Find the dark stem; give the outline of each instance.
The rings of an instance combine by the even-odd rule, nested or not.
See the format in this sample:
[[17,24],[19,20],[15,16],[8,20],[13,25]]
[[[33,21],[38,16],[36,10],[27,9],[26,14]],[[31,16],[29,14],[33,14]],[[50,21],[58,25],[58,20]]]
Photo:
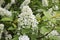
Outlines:
[[54,30],[55,26],[51,29],[51,31],[42,36],[40,36],[36,39],[41,39],[48,35],[50,32]]

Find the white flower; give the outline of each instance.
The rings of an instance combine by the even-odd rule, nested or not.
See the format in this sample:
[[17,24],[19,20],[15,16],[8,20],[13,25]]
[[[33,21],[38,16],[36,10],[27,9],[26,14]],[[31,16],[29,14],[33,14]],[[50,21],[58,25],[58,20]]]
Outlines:
[[11,34],[7,34],[6,36],[5,34],[5,39],[7,40],[11,40],[12,39],[12,35]]
[[53,9],[51,8],[47,10],[49,11],[47,12],[52,13]]
[[4,28],[4,24],[0,24],[0,30],[3,30]]
[[33,13],[30,7],[28,6],[22,6],[24,7],[20,10],[23,12],[27,12],[27,14],[25,15],[33,14]]
[[18,16],[21,18],[18,18],[18,27],[26,28],[30,28],[32,25],[32,28],[37,28],[37,25],[38,23],[34,15],[33,14],[32,10],[30,10],[32,9],[28,7],[30,6],[24,6],[22,10],[22,13]]
[[12,15],[13,14],[9,11],[5,9],[0,7],[0,15],[3,16],[11,17]]
[[48,0],[42,0],[42,5],[44,6],[48,6]]
[[22,37],[22,34],[19,38],[19,40],[29,40],[29,37],[27,35],[23,35]]
[[15,2],[15,0],[11,0],[11,4],[14,4]]
[[59,35],[59,33],[55,30],[52,31],[52,32],[47,35],[49,35],[56,36],[54,35]]
[[50,10],[49,8],[47,12],[53,16],[54,15],[53,10],[51,7]]
[[4,27],[4,24],[0,24],[0,40],[1,38]]
[[21,4],[20,9],[24,8],[23,7],[23,6],[27,6],[30,2],[30,0],[26,0]]
[[9,3],[3,8],[8,9],[10,8],[12,4],[10,3]]
[[56,15],[56,14],[53,10],[53,8],[50,8],[50,10],[49,8],[47,12],[50,14],[51,14],[52,17]]
[[37,10],[35,11],[39,13],[43,11],[43,9],[37,9]]
[[16,0],[11,0],[11,3],[9,3],[3,8],[8,9],[12,6],[13,3],[14,5],[15,1]]
[[12,39],[12,35],[7,32],[9,31],[5,30],[4,32],[5,36],[5,40],[11,40]]
[[0,38],[1,40],[1,35],[2,35],[0,32]]
[[0,8],[1,6],[4,2],[4,0],[0,0]]
[[59,3],[59,0],[52,0],[52,3]]
[[54,10],[58,10],[60,8],[56,5],[54,6],[53,7]]

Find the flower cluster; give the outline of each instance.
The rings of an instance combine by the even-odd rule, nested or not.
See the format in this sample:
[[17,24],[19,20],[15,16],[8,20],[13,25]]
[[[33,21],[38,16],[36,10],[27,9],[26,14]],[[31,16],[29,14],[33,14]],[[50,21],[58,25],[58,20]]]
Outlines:
[[4,35],[5,33],[5,40],[11,40],[12,39],[12,35],[7,33],[9,32],[5,30]]
[[4,24],[0,24],[0,40],[2,35],[4,28]]
[[56,35],[59,35],[59,33],[55,30],[54,30],[50,33],[48,34],[54,36]]
[[22,37],[22,34],[19,38],[19,40],[29,40],[29,37],[27,35],[23,35]]
[[24,6],[22,10],[22,12],[19,16],[18,21],[18,27],[26,28],[30,28],[32,25],[32,28],[37,28],[37,25],[38,23],[34,15],[33,14],[32,10],[28,7],[30,6]]
[[14,4],[15,2],[15,0],[11,0],[11,4]]
[[54,11],[55,10],[59,10],[59,8],[56,4],[55,6],[53,6]]
[[11,34],[8,34],[8,30],[7,32],[4,28],[4,24],[0,24],[0,40],[2,37],[2,33],[6,34],[5,35],[5,40],[11,40],[12,38]]
[[4,8],[7,9],[9,9],[13,3],[14,4],[15,4],[15,0],[11,0],[11,2],[7,4]]
[[[21,4],[20,9],[21,7],[21,14],[18,15],[19,19],[18,17],[18,30],[21,30],[23,28],[31,28],[33,31],[38,29],[37,25],[38,23],[34,15],[33,14],[32,10],[31,9],[28,5],[30,2],[30,0],[26,0]],[[23,36],[21,36],[20,35],[19,40],[29,40],[29,37],[28,36],[23,34]],[[18,33],[19,35],[19,32]]]
[[0,15],[3,16],[11,17],[12,15],[13,14],[9,11],[5,9],[0,7]]
[[4,2],[4,0],[0,0],[0,8],[1,6]]
[[48,0],[42,0],[42,5],[44,6],[48,6]]
[[53,8],[49,8],[51,9],[48,9],[47,13],[48,11],[51,16],[55,16],[55,11],[54,13]]
[[20,9],[21,9],[25,6],[27,6],[30,2],[30,0],[26,0],[21,4]]

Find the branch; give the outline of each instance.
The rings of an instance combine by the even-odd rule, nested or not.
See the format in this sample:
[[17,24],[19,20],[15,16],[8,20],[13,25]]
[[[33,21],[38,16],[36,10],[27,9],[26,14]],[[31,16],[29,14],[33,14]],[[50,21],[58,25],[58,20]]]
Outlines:
[[51,31],[42,36],[37,38],[38,39],[44,38],[46,36],[51,32],[54,30],[55,26],[51,29]]

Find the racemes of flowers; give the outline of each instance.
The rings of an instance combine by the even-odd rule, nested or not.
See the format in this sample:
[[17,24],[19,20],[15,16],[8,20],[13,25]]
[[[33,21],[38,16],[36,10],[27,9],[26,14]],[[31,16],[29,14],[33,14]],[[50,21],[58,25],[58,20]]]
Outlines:
[[[19,19],[18,17],[18,30],[20,30],[24,28],[24,29],[27,28],[31,28],[33,31],[38,29],[37,24],[38,26],[38,23],[34,15],[33,14],[32,10],[31,9],[28,5],[30,2],[30,0],[25,0],[21,5],[20,9],[21,7],[21,14],[18,15]],[[29,40],[28,36],[24,35],[25,34],[24,32],[23,36],[21,36],[20,35],[19,40]],[[26,4],[26,2],[27,2],[27,3]]]
[[4,0],[0,0],[0,8],[1,6],[5,1]]
[[[26,28],[29,29],[31,28],[32,31],[34,31],[38,29],[37,24],[38,26],[38,23],[34,15],[33,14],[32,10],[31,9],[28,5],[30,2],[30,0],[25,0],[21,5],[20,7],[21,11],[21,13],[17,16],[19,17],[18,20],[18,29],[16,30],[18,30],[17,34],[19,34],[19,40],[30,40],[30,38],[28,37],[29,36],[24,33],[23,34],[22,36],[19,32],[19,31],[24,28],[25,30]],[[0,16],[5,17],[12,17],[12,12],[8,10],[11,6],[11,5],[15,3],[15,0],[11,0],[11,2],[7,4],[4,8],[0,7]],[[12,35],[8,33],[8,31],[4,29],[5,31],[4,32],[5,36],[5,40],[11,40],[12,39]],[[1,38],[2,33],[1,31],[0,40]],[[1,25],[2,25],[2,24],[1,23]],[[3,30],[2,29],[2,31],[3,31]]]
[[0,15],[3,16],[11,17],[12,15],[12,13],[4,8],[0,7]]
[[3,8],[8,9],[13,5],[11,4],[15,4],[15,0],[11,0],[11,2],[7,4],[7,5]]
[[19,38],[19,40],[30,40],[28,36],[26,35],[21,35]]
[[[41,0],[41,3],[43,5],[38,4],[40,3],[38,0],[35,2],[34,1],[36,0],[24,0],[24,2],[20,1],[22,2],[22,5],[19,1],[21,0],[10,0],[10,2],[6,1],[9,3],[4,2],[7,0],[0,0],[0,40],[38,40],[36,39],[41,40],[39,39],[45,40],[44,36],[45,38],[45,36],[49,37],[47,36],[51,37],[52,34],[52,36],[59,35],[59,34],[56,30],[56,28],[54,31],[54,27],[57,28],[54,26],[58,25],[56,23],[56,19],[55,18],[56,12],[55,11],[59,10],[59,8],[57,4],[53,5],[50,9],[49,6],[49,2],[50,0]],[[54,1],[51,3],[55,3],[55,0],[52,0],[50,1]],[[40,9],[40,6],[44,6],[42,7]],[[52,31],[49,30],[53,29],[52,30]],[[32,4],[29,4],[30,3]]]
[[48,6],[48,0],[42,0],[42,5],[44,6]]
[[4,24],[0,24],[0,40],[2,35],[4,28]]
[[26,28],[30,28],[32,25],[32,29],[37,28],[38,28],[37,25],[38,23],[34,15],[33,14],[32,10],[28,7],[30,6],[24,6],[22,10],[21,9],[22,13],[19,15],[18,22],[18,27]]

